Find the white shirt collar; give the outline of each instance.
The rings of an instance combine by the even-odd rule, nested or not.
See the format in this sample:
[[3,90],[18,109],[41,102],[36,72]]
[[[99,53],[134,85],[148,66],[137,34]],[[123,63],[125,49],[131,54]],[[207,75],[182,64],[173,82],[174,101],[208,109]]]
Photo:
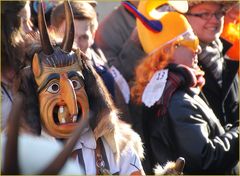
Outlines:
[[86,128],[86,132],[84,129],[83,133],[80,137],[75,146],[73,150],[75,150],[83,148],[83,146],[90,149],[96,149],[96,141],[94,137],[94,135],[91,129],[89,127],[87,130]]

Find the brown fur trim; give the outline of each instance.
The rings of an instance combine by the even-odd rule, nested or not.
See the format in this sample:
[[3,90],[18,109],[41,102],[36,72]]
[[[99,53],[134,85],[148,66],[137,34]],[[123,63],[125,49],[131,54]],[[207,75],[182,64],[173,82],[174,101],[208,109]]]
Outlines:
[[131,148],[140,158],[143,158],[143,148],[140,136],[135,132],[132,130],[130,125],[120,120],[117,116],[115,112],[112,112],[109,116],[105,116],[105,117],[101,119],[94,131],[95,137],[96,139],[100,137],[104,137],[111,148],[115,155],[115,159],[119,161],[120,153],[127,147]]
[[173,170],[172,169],[175,167],[175,162],[166,162],[168,163],[164,166],[159,165],[161,164],[157,164],[154,169],[154,174],[157,175],[166,175],[167,174],[169,169]]
[[155,166],[154,171],[155,175],[183,175],[183,171],[185,164],[185,159],[181,157],[179,157],[176,161],[176,162],[169,161],[165,164],[166,165],[162,167],[162,166],[158,164]]
[[97,139],[103,136],[111,133],[115,131],[115,128],[117,116],[116,116],[115,112],[113,112],[109,114],[101,118],[101,119],[98,123],[95,129],[94,130],[94,134],[96,139]]
[[134,150],[138,156],[142,159],[144,158],[144,152],[142,142],[140,136],[134,131],[133,130],[130,125],[120,120],[118,120],[118,123],[120,134],[122,134],[121,138],[119,138],[123,140],[119,140],[120,147],[120,151],[124,150],[127,147],[133,148],[131,149]]

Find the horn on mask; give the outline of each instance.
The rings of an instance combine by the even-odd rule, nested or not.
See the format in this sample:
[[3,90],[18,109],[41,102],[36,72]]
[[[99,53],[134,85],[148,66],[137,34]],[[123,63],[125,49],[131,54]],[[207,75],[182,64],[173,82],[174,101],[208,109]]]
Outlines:
[[61,48],[66,52],[70,52],[71,51],[74,39],[74,25],[73,14],[69,1],[64,1],[65,12],[66,20],[66,24],[65,33]]
[[43,52],[47,55],[51,55],[54,51],[50,41],[46,25],[45,17],[43,9],[42,0],[39,4],[38,9],[38,26],[40,34],[41,42],[43,50]]

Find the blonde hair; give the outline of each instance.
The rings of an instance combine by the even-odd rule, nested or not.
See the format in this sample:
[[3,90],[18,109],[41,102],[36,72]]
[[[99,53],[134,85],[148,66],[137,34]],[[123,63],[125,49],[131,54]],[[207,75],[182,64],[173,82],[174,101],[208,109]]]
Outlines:
[[137,104],[141,104],[141,100],[143,92],[146,86],[156,71],[159,70],[164,69],[172,60],[172,56],[174,49],[174,42],[170,42],[172,43],[167,44],[146,56],[143,60],[137,67],[135,71],[135,80],[134,84],[131,89],[131,95],[133,99]]

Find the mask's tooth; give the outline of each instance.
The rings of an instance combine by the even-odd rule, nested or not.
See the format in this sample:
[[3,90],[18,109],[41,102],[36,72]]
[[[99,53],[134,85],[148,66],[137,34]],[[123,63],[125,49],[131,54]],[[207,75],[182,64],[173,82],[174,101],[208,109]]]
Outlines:
[[62,106],[60,106],[59,111],[59,113],[63,113],[64,111],[64,107]]
[[66,122],[65,118],[63,117],[61,120],[61,124],[65,124]]
[[72,121],[73,123],[77,121],[77,115],[74,115]]
[[60,123],[61,124],[65,124],[66,122],[66,118],[65,120],[66,114],[66,107],[62,106],[60,106],[58,112],[58,119]]

